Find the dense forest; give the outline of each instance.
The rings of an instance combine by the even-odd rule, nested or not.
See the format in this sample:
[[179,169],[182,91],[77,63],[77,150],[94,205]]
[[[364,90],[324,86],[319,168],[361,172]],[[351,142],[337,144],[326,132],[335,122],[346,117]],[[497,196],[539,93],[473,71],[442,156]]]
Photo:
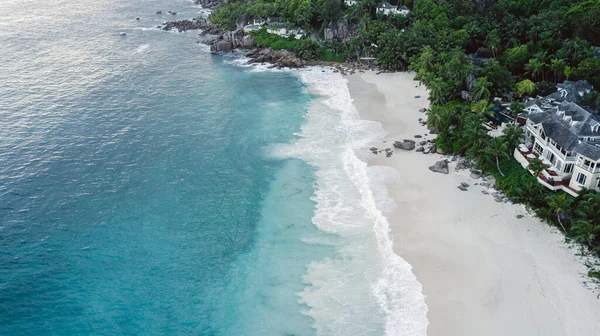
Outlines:
[[[523,99],[528,96],[545,95],[555,91],[556,82],[584,79],[600,90],[600,59],[595,46],[600,46],[600,0],[420,0],[390,1],[395,5],[406,5],[411,9],[408,15],[383,15],[376,12],[376,0],[359,0],[351,7],[338,0],[240,0],[224,3],[215,9],[210,20],[223,28],[234,29],[239,17],[280,17],[284,25],[302,28],[308,35],[300,40],[271,35],[262,30],[256,33],[257,45],[291,50],[304,59],[344,60],[350,55],[368,55],[376,58],[379,68],[392,71],[409,70],[416,73],[416,79],[429,88],[431,105],[427,112],[428,127],[438,133],[436,144],[443,152],[461,155],[470,160],[479,168],[495,176],[498,185],[512,201],[523,203],[534,209],[539,217],[563,230],[568,237],[587,246],[592,253],[600,254],[600,195],[592,191],[584,191],[576,199],[562,192],[554,193],[542,186],[511,157],[514,149],[520,142],[522,128],[510,124],[504,131],[504,136],[491,138],[483,125],[492,112],[494,97],[505,97],[512,102],[509,113],[517,114],[523,111]],[[325,29],[343,22],[353,33],[342,38],[325,39]],[[584,97],[584,106],[595,111],[600,107],[600,95],[593,92]],[[470,92],[467,101],[460,94],[465,91]],[[600,277],[600,273],[592,270],[589,275]],[[529,168],[535,171],[539,169],[534,164]],[[473,77],[471,85],[464,79]]]

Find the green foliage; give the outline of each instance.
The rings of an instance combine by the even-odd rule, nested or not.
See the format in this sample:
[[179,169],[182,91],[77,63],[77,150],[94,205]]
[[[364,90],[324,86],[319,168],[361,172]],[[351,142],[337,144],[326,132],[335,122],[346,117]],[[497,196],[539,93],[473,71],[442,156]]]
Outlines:
[[600,43],[600,37],[597,33],[600,28],[600,1],[596,0],[588,0],[574,6],[568,10],[567,15],[569,21],[575,29],[578,35],[591,40],[595,43]]
[[573,79],[587,79],[589,83],[595,86],[600,88],[600,58],[591,58],[585,60],[578,64],[576,68],[573,70],[572,75]]
[[325,0],[323,10],[321,14],[321,18],[326,22],[336,22],[343,14],[342,5],[342,1],[338,0]]
[[492,83],[490,89],[492,96],[500,96],[508,93],[514,90],[515,82],[513,77],[509,71],[504,67],[495,59],[490,59],[485,63],[482,75],[484,76]]
[[600,93],[597,91],[593,91],[589,93],[584,95],[579,103],[580,105],[589,107],[593,110],[597,111],[600,107]]
[[216,8],[210,16],[210,21],[215,24],[219,27],[225,29],[236,29],[236,19],[244,14],[247,10],[247,4],[243,1],[239,2],[223,3]]
[[430,97],[430,100],[440,103],[460,96],[460,92],[464,85],[464,81],[474,68],[469,57],[459,48],[455,48],[449,51],[437,53],[430,47],[426,46],[421,54],[410,59],[410,65],[409,69],[416,72],[416,79],[425,84],[430,88],[430,95],[436,96],[434,98]]
[[506,50],[503,56],[503,60],[505,65],[507,66],[509,70],[516,73],[521,72],[524,70],[525,63],[526,65],[530,58],[530,53],[529,53],[527,45],[522,45],[512,48]]
[[406,59],[402,56],[404,55],[403,48],[397,29],[393,29],[382,34],[378,39],[377,43],[378,47],[376,50],[375,55],[378,61],[378,64],[381,68],[391,70],[402,70],[406,69]]
[[516,93],[520,98],[524,95],[531,95],[535,90],[535,83],[528,79],[526,79],[517,83],[516,84]]

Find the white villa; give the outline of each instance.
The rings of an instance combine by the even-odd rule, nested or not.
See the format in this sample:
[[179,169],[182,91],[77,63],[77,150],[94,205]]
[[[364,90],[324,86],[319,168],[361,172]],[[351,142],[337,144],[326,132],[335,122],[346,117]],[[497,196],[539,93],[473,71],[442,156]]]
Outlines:
[[403,6],[399,7],[391,5],[389,2],[382,2],[377,4],[376,8],[376,12],[377,14],[388,15],[396,15],[398,14],[406,16],[410,11],[407,6]]
[[348,7],[356,5],[357,1],[355,0],[344,0],[344,2]]
[[538,158],[548,167],[539,173],[537,178],[540,183],[552,190],[562,190],[574,196],[583,188],[600,191],[600,118],[581,107],[574,102],[593,89],[586,81],[580,81],[580,83],[568,82],[557,85],[558,91],[544,98],[537,98],[529,101],[526,105],[528,113],[525,127],[526,143],[515,149],[514,156],[523,167],[527,168],[531,159]]

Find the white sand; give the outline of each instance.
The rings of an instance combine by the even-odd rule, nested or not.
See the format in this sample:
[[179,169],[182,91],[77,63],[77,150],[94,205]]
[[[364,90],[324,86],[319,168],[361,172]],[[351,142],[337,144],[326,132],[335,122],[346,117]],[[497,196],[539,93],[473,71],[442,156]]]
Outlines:
[[[442,155],[407,152],[396,149],[392,158],[386,158],[383,154],[373,155],[370,165],[388,165],[399,171],[400,179],[388,187],[390,194],[399,207],[389,218],[393,233],[396,253],[413,265],[413,271],[422,284],[428,307],[429,328],[428,335],[461,336],[524,336],[543,335],[600,336],[600,300],[597,292],[584,285],[586,269],[582,261],[571,251],[558,231],[528,215],[521,219],[516,218],[516,214],[526,214],[522,206],[495,202],[491,196],[482,194],[483,187],[473,185],[479,181],[470,179],[466,170],[455,174],[452,163],[449,175],[430,172],[427,167],[441,159]],[[393,140],[412,139],[415,134],[424,135],[428,131],[416,121],[426,116],[417,110],[428,105],[426,90],[405,73],[375,75],[371,72],[355,74],[349,77],[349,88],[355,104],[363,119],[380,121],[388,133],[386,144],[380,144],[380,148],[392,147]],[[463,180],[472,185],[467,192],[456,188]]]

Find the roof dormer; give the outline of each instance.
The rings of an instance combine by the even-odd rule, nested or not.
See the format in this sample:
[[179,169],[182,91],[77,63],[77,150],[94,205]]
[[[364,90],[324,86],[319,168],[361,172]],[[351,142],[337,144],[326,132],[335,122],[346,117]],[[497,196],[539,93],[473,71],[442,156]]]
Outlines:
[[592,132],[599,132],[600,130],[600,123],[596,123],[596,124],[591,126]]
[[565,89],[559,89],[560,94],[562,98],[565,98],[568,94],[567,90]]

